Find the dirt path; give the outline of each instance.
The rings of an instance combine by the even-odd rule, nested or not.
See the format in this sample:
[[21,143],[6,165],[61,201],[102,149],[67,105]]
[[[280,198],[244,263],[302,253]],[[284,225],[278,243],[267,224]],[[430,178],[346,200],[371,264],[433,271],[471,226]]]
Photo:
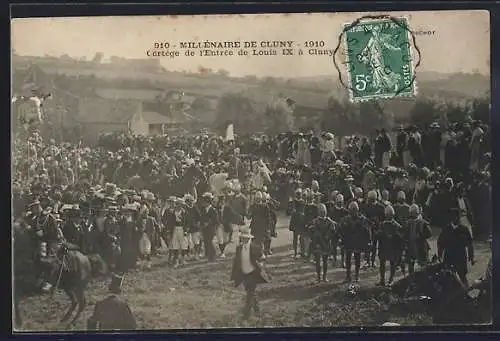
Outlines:
[[[258,288],[258,294],[261,305],[261,315],[245,323],[241,322],[241,309],[244,303],[244,290],[233,285],[229,280],[235,244],[229,246],[226,259],[221,259],[211,264],[205,261],[191,262],[178,269],[173,269],[167,266],[165,256],[154,259],[152,270],[146,271],[136,270],[126,275],[123,295],[129,303],[142,329],[180,329],[223,327],[271,327],[372,325],[382,323],[387,317],[382,303],[371,297],[368,293],[378,280],[378,269],[361,270],[360,279],[361,287],[367,289],[367,294],[354,300],[346,297],[346,285],[341,283],[345,277],[345,270],[340,268],[330,268],[329,273],[330,282],[318,285],[314,284],[315,278],[314,264],[292,259],[291,234],[288,230],[288,219],[280,215],[278,225],[278,237],[273,240],[273,255],[266,260],[266,270],[272,277],[272,282]],[[63,329],[57,322],[70,302],[61,292],[51,299],[47,296],[26,298],[21,305],[25,321],[24,330],[59,330]],[[94,303],[106,297],[108,280],[93,280],[87,293],[89,304],[81,319],[74,329],[81,330],[85,328],[85,322],[92,312]],[[468,278],[477,278],[483,275],[491,252],[485,244],[476,244],[476,263],[472,268]],[[430,322],[425,316],[411,316],[397,320],[403,323],[421,324]],[[431,238],[431,246],[435,251],[436,237]],[[336,315],[332,319],[332,310]]]

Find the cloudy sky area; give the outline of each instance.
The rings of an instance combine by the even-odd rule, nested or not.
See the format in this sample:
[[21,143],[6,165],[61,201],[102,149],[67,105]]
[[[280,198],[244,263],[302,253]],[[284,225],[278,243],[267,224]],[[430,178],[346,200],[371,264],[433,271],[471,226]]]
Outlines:
[[[153,43],[166,41],[178,46],[180,41],[195,41],[214,40],[223,41],[266,40],[294,40],[303,46],[305,41],[322,40],[326,43],[325,48],[334,49],[344,23],[351,22],[365,13],[331,13],[319,14],[203,16],[152,17],[98,17],[13,19],[12,24],[12,47],[18,54],[39,56],[48,55],[59,56],[65,53],[73,57],[91,59],[99,50],[107,57],[114,55],[129,58],[147,58],[146,51],[152,47]],[[394,12],[389,14],[396,16],[403,15],[408,16],[411,29],[415,31],[435,31],[435,35],[417,35],[417,42],[422,54],[421,71],[456,72],[478,72],[489,75],[490,69],[490,34],[489,13],[485,11],[437,11],[433,12]],[[327,56],[313,56],[275,57],[186,57],[182,55],[174,59],[163,57],[161,62],[167,69],[196,71],[200,66],[217,70],[223,67],[236,77],[251,74],[259,76],[298,77],[334,74],[332,58]]]

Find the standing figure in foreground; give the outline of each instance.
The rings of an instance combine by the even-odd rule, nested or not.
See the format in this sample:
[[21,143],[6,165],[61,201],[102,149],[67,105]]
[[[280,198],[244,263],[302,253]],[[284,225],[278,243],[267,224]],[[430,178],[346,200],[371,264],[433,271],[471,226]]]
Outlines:
[[[311,246],[315,257],[315,261],[318,283],[322,281],[327,282],[328,258],[331,253],[331,242],[336,232],[336,225],[334,221],[327,216],[327,210],[325,204],[318,204],[318,217],[313,220],[312,224],[308,227],[311,237]],[[322,268],[323,270],[321,278],[321,260],[322,262]]]
[[380,271],[380,279],[379,286],[385,286],[386,261],[389,261],[390,265],[390,275],[388,283],[392,284],[397,266],[400,265],[403,248],[403,227],[394,219],[395,213],[392,206],[387,206],[385,209],[386,220],[382,222],[377,238],[379,241],[378,253],[380,265],[379,269]]
[[453,218],[449,225],[444,228],[439,236],[437,244],[438,250],[438,257],[446,265],[455,269],[464,285],[468,286],[466,275],[468,271],[467,262],[468,260],[474,266],[474,249],[472,241],[472,237],[469,229],[460,222],[459,218],[460,214],[458,210],[452,210]]
[[200,211],[201,227],[205,251],[205,255],[209,262],[215,261],[216,255],[216,250],[214,246],[213,241],[219,221],[218,213],[216,209],[212,204],[213,200],[212,193],[207,192],[202,195],[202,207]]
[[96,303],[93,314],[88,321],[88,330],[137,330],[137,324],[135,319],[128,304],[118,296],[120,294],[123,281],[123,277],[113,273],[109,290],[112,294],[102,301]]
[[412,204],[409,210],[409,217],[404,226],[404,231],[405,237],[404,239],[406,254],[405,260],[408,266],[409,273],[410,275],[414,273],[416,263],[422,267],[426,265],[428,261],[428,252],[430,248],[427,239],[431,237],[431,230],[428,222],[422,218],[418,205]]
[[305,252],[302,236],[305,228],[304,225],[304,211],[305,203],[302,197],[302,191],[300,188],[295,190],[295,198],[289,202],[288,212],[291,217],[289,223],[289,229],[293,234],[293,242],[292,242],[294,253],[294,258],[297,258],[298,254],[298,249],[299,237],[300,239],[300,255],[303,256]]
[[246,293],[246,303],[244,309],[244,318],[249,319],[252,308],[257,315],[259,312],[259,307],[256,295],[256,289],[258,284],[267,283],[269,280],[265,272],[262,267],[262,263],[265,259],[261,245],[257,244],[252,241],[253,237],[250,233],[249,229],[245,227],[240,230],[240,243],[237,247],[233,264],[231,278],[234,282],[236,287],[243,283]]
[[343,218],[340,224],[340,234],[344,244],[346,267],[346,278],[345,282],[347,283],[351,282],[351,265],[352,257],[354,254],[355,270],[355,282],[359,281],[359,274],[361,259],[361,253],[368,250],[370,238],[369,231],[369,222],[365,216],[360,213],[358,203],[353,201],[348,205],[349,214]]

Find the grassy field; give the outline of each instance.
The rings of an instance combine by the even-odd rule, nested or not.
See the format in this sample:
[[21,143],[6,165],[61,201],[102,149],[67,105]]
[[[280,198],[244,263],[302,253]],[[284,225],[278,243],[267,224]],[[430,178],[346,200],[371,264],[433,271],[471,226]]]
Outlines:
[[[374,326],[389,321],[407,325],[430,325],[432,320],[426,314],[413,311],[394,311],[389,309],[390,301],[384,290],[375,287],[378,277],[378,269],[362,270],[360,277],[361,292],[355,297],[350,297],[346,294],[347,284],[340,284],[346,276],[342,268],[330,268],[328,283],[315,284],[315,272],[313,264],[292,258],[287,218],[281,216],[279,220],[278,238],[273,241],[273,254],[266,262],[266,269],[273,281],[258,288],[258,295],[261,305],[260,317],[253,317],[247,322],[242,321],[241,314],[245,296],[243,288],[237,288],[229,281],[234,245],[230,245],[229,257],[213,263],[204,261],[192,262],[178,269],[167,267],[165,256],[154,259],[152,270],[135,270],[125,276],[123,296],[129,303],[141,329],[175,329],[261,327],[317,327]],[[52,299],[48,296],[28,297],[20,304],[25,323],[21,331],[64,331],[65,327],[57,323],[70,303],[63,292],[59,292]],[[107,296],[108,279],[94,279],[87,290],[88,306],[73,330],[84,330],[86,320],[91,314],[95,303]],[[475,279],[483,275],[491,252],[485,244],[477,244],[476,249],[476,263],[469,272],[469,279]],[[430,242],[435,249],[435,236]]]

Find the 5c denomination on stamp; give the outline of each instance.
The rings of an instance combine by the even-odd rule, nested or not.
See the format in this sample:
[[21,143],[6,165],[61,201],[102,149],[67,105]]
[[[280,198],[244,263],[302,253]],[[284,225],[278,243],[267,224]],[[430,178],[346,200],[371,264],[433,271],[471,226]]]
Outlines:
[[345,63],[348,68],[349,89],[351,101],[355,102],[377,98],[385,98],[415,95],[414,72],[410,34],[406,18],[391,18],[378,19],[363,19],[351,24],[346,24],[344,30],[345,35],[346,59]]

